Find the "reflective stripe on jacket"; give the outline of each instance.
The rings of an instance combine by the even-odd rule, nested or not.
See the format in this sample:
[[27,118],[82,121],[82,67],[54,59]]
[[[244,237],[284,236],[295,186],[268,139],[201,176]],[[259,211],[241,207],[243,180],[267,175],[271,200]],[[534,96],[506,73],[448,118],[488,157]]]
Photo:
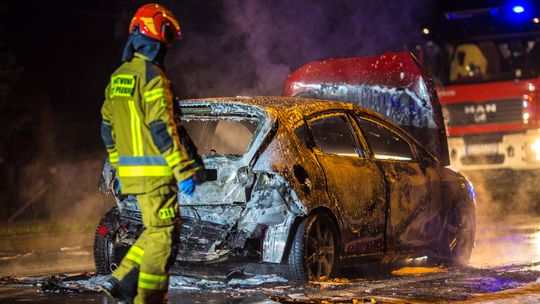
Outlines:
[[143,55],[136,53],[132,60],[124,63],[113,73],[105,93],[105,101],[102,108],[102,119],[101,134],[109,155],[109,160],[117,169],[123,193],[147,193],[163,185],[185,180],[193,175],[195,170],[193,163],[189,160],[186,153],[179,140],[173,113],[173,96],[170,82],[162,69],[157,65],[147,60]]

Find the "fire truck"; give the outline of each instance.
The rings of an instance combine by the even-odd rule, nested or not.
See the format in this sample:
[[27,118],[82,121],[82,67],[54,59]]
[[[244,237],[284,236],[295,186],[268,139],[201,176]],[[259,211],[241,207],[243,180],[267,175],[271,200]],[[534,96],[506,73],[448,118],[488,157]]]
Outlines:
[[438,96],[442,105],[447,134],[451,166],[459,171],[469,171],[510,169],[514,171],[540,169],[540,103],[539,99],[540,81],[540,15],[537,8],[533,7],[531,3],[518,4],[509,2],[504,6],[445,13],[442,21],[437,23],[430,28],[425,28],[421,31],[430,38],[428,43],[418,47],[418,57],[430,70],[438,82]]

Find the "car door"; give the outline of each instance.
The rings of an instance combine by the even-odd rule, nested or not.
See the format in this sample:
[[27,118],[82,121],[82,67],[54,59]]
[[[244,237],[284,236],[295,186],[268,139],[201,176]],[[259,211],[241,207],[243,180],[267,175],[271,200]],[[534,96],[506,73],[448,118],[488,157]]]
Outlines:
[[385,191],[383,177],[376,165],[372,160],[368,158],[364,147],[359,143],[357,135],[358,130],[347,113],[328,113],[308,119],[308,125],[313,141],[313,151],[324,172],[326,179],[326,187],[329,195],[341,211],[341,215],[344,223],[342,236],[343,252],[342,256],[383,252],[384,248],[385,214]]
[[365,139],[371,151],[371,155],[383,173],[387,184],[389,212],[387,225],[388,245],[389,251],[405,251],[422,247],[428,247],[434,236],[438,225],[432,221],[439,219],[434,217],[440,198],[440,177],[434,168],[429,167],[429,164],[419,163],[414,143],[400,132],[383,122],[373,118],[363,117],[357,119]]

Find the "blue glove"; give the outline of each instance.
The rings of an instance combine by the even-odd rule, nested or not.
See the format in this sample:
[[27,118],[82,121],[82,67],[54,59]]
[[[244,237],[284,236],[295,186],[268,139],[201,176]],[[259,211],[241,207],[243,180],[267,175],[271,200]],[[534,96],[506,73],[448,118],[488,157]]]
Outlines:
[[186,195],[191,196],[192,196],[195,189],[195,184],[193,180],[193,178],[189,178],[183,181],[179,182],[178,183],[178,187],[181,192]]
[[117,193],[121,193],[121,186],[119,178],[116,178],[115,185],[116,183],[115,192]]

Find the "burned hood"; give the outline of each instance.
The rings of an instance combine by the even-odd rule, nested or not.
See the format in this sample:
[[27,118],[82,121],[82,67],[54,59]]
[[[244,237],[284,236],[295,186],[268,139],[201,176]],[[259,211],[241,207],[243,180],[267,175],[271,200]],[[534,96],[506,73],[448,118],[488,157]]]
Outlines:
[[287,78],[282,95],[349,102],[372,109],[389,119],[407,131],[436,156],[443,165],[449,165],[449,160],[445,129],[441,108],[431,77],[411,53],[405,52],[395,53],[391,51],[379,56],[333,59],[311,62],[291,73]]

